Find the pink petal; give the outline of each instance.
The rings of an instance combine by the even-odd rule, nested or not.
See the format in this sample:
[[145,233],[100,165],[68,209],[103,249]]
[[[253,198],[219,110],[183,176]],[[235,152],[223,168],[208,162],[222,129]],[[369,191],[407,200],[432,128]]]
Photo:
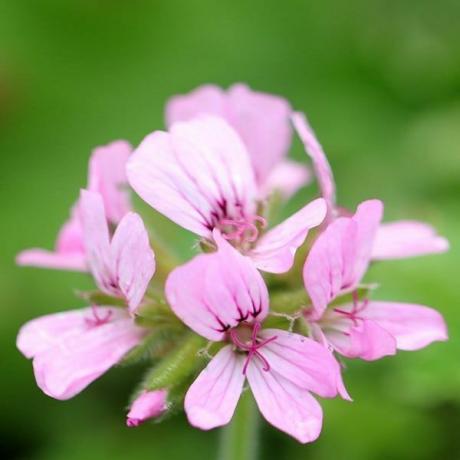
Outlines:
[[93,152],[90,160],[89,167],[88,189],[93,192],[97,192],[103,197],[104,205],[106,210],[107,218],[114,223],[118,223],[121,219],[131,208],[126,173],[126,164],[132,149],[131,145],[127,141],[119,140],[97,148]]
[[294,161],[286,159],[280,162],[274,166],[261,188],[261,196],[264,197],[275,191],[279,191],[285,200],[287,200],[293,196],[300,188],[310,183],[311,181],[311,171],[304,165]]
[[226,119],[227,111],[227,95],[222,89],[214,85],[204,85],[197,88],[191,92],[185,95],[180,95],[172,97],[167,103],[166,108],[166,121],[169,128],[175,123],[181,121],[188,121],[197,116],[205,114],[220,116]]
[[135,427],[149,419],[159,417],[167,408],[167,399],[168,391],[164,390],[156,390],[154,391],[145,391],[140,394],[131,405],[129,412],[127,415],[127,427]]
[[412,304],[388,302],[372,301],[366,309],[365,313],[367,318],[369,318],[387,331],[396,339],[398,349],[405,350],[416,350],[422,348],[435,341],[444,341],[448,338],[446,325],[442,316],[438,312],[433,309],[423,306]]
[[297,112],[292,114],[291,120],[298,135],[304,145],[306,152],[312,160],[315,173],[321,193],[321,195],[326,201],[328,205],[328,209],[332,211],[335,206],[335,184],[332,171],[326,156],[312,129],[309,124],[304,114]]
[[228,328],[237,326],[242,320],[252,321],[256,319],[261,322],[268,314],[268,292],[262,277],[249,258],[242,255],[220,236],[219,231],[214,231],[214,238],[219,247],[216,253],[198,255],[191,261],[175,269],[169,276],[166,282],[165,291],[168,302],[175,313],[184,323],[197,333],[211,340],[218,341],[225,339],[225,332]]
[[265,329],[260,334],[261,338],[267,339],[274,336],[278,337],[260,349],[260,353],[264,356],[270,365],[270,369],[279,374],[300,388],[314,392],[323,397],[333,397],[337,395],[337,382],[340,370],[336,361],[327,348],[309,338],[293,333],[276,329]]
[[449,249],[449,242],[444,238],[438,235],[435,229],[426,223],[414,221],[398,221],[394,222],[381,224],[378,230],[372,249],[372,258],[377,260],[398,259],[445,252]]
[[245,84],[235,84],[226,92],[215,85],[204,85],[186,95],[173,97],[168,103],[166,110],[166,117],[169,126],[178,121],[188,121],[197,116],[205,114],[218,116],[226,120],[237,132],[242,139],[249,153],[258,184],[262,187],[276,166],[288,152],[292,134],[289,122],[289,117],[291,110],[289,103],[283,98],[265,93],[253,91]]
[[241,393],[245,378],[243,374],[244,356],[233,352],[232,346],[228,345],[219,351],[190,387],[185,397],[184,407],[190,424],[200,429],[207,430],[227,424],[231,420]]
[[84,190],[81,190],[80,207],[80,213],[83,227],[85,244],[88,263],[92,273],[100,289],[109,294],[117,294],[116,285],[116,280],[112,271],[112,265],[108,224],[106,218],[103,200],[100,194]]
[[130,184],[141,197],[155,209],[183,227],[201,236],[209,237],[212,230],[223,217],[238,217],[242,211],[244,215],[253,215],[255,211],[256,188],[248,154],[237,133],[224,120],[214,117],[200,117],[188,122],[174,124],[168,133],[158,131],[146,137],[132,156],[128,164],[127,172]]
[[310,203],[277,226],[272,229],[262,236],[254,249],[249,254],[258,268],[261,270],[273,273],[283,273],[288,271],[292,267],[297,249],[302,245],[310,229],[315,227],[321,224],[326,216],[327,208],[324,199],[318,199]]
[[258,360],[253,359],[247,369],[247,376],[251,389],[261,413],[268,422],[277,428],[293,437],[302,443],[312,442],[319,436],[322,426],[322,411],[318,402],[304,389],[299,387],[276,372],[272,371],[267,372],[262,369],[263,365]]
[[149,237],[142,220],[138,214],[130,212],[121,221],[116,230],[111,243],[111,247],[113,270],[118,283],[118,286],[128,302],[131,313],[134,313],[142,300],[148,287],[150,281],[155,271],[155,257],[149,243]]
[[[33,363],[34,371],[38,386],[48,395],[54,398],[64,400],[73,397],[119,361],[127,352],[141,341],[146,331],[135,325],[131,318],[127,316],[125,311],[106,307],[97,307],[97,313],[102,317],[112,313],[108,321],[96,326],[92,325],[88,322],[94,320],[91,309],[82,310],[79,315],[75,312],[69,312],[66,318],[70,324],[61,328],[59,323],[65,319],[64,313],[59,314],[60,318],[56,321],[51,315],[41,319],[40,327],[34,326],[34,330],[27,328],[20,335],[18,343],[22,342],[21,348],[30,355],[35,349]],[[49,336],[54,333],[56,337],[55,343],[51,345]],[[34,332],[39,335],[33,337]],[[29,335],[26,341],[25,334]]]
[[359,205],[354,216],[350,218],[339,218],[331,223],[315,242],[309,254],[305,264],[303,274],[305,287],[312,301],[313,307],[311,313],[311,319],[319,319],[328,305],[339,293],[352,290],[359,284],[369,264],[373,241],[383,212],[382,202],[375,200],[368,200]]

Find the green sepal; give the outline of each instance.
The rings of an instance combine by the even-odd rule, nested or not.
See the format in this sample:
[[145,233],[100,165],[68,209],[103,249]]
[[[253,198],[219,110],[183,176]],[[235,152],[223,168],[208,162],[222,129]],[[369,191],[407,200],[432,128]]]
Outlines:
[[170,325],[185,330],[185,326],[183,324],[172,311],[168,304],[164,300],[160,299],[158,300],[154,300],[142,306],[138,311],[136,315],[136,324],[143,327],[149,327],[154,328],[160,325]]
[[92,305],[103,306],[109,306],[121,308],[127,307],[126,301],[123,299],[118,297],[114,297],[97,290],[93,291],[77,291],[75,294],[85,300]]

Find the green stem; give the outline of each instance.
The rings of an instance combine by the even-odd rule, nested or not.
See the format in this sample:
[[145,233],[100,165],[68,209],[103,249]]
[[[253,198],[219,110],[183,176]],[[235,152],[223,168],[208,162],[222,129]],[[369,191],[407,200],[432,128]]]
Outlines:
[[258,432],[260,419],[255,401],[250,391],[245,391],[242,395],[235,413],[230,424],[222,429],[220,435],[219,460],[257,460],[259,448]]

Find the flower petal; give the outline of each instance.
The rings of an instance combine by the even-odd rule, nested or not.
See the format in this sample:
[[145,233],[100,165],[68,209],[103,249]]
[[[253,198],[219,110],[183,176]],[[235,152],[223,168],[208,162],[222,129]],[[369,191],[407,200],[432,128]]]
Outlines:
[[241,393],[245,377],[243,373],[244,356],[233,352],[232,346],[228,345],[219,351],[190,387],[185,397],[184,407],[190,424],[200,429],[207,430],[227,424],[231,420]]
[[291,160],[286,159],[280,162],[273,167],[261,188],[261,196],[264,197],[275,191],[279,191],[284,199],[287,200],[293,196],[300,188],[310,183],[311,181],[311,172],[305,165]]
[[303,113],[297,112],[291,116],[291,120],[298,135],[304,145],[306,153],[310,156],[321,193],[321,196],[326,200],[329,210],[332,211],[335,205],[335,184],[332,171],[326,156],[312,129]]
[[191,261],[175,269],[169,276],[166,282],[165,290],[167,299],[175,314],[188,326],[199,334],[211,340],[218,341],[223,339],[228,328],[237,326],[241,321],[263,320],[268,312],[268,292],[263,279],[249,258],[242,255],[223,239],[217,230],[213,234],[219,250],[215,253],[198,255]]
[[[34,355],[33,363],[34,371],[38,386],[48,395],[54,398],[64,400],[73,397],[119,361],[128,351],[139,343],[145,334],[145,330],[136,326],[130,317],[122,310],[105,307],[98,307],[98,314],[102,316],[111,312],[110,319],[102,324],[92,326],[84,319],[92,321],[90,309],[82,310],[80,316],[71,311],[67,317],[71,322],[68,328],[59,329],[58,323],[49,318],[48,328],[44,328],[47,334],[54,332],[57,336],[57,342],[50,346],[48,336],[43,337],[45,344],[41,349],[37,345],[39,352]],[[39,343],[40,337],[29,341]],[[43,330],[39,328],[36,332]]]
[[115,232],[111,244],[112,259],[114,266],[113,268],[118,282],[118,286],[128,302],[131,313],[134,313],[142,300],[148,287],[150,281],[155,271],[155,257],[149,243],[149,237],[142,220],[138,214],[130,212],[122,219]]
[[132,156],[128,164],[127,171],[130,184],[141,197],[155,209],[183,227],[201,236],[209,237],[212,230],[222,217],[235,217],[242,213],[250,215],[254,214],[256,193],[254,178],[247,151],[236,132],[223,120],[215,117],[203,116],[188,122],[174,124],[170,129],[170,133],[156,132],[146,137]]
[[327,208],[324,199],[320,198],[310,203],[280,224],[269,231],[259,240],[255,248],[249,254],[257,267],[261,270],[273,273],[283,273],[288,271],[292,267],[297,249],[302,245],[310,229],[315,227],[321,224],[326,216]]
[[397,221],[382,224],[379,226],[373,246],[372,251],[372,259],[377,260],[398,259],[446,252],[449,248],[449,243],[447,239],[438,235],[433,227],[423,222],[411,221]]
[[276,336],[277,338],[260,349],[260,353],[265,357],[269,364],[271,369],[302,389],[311,391],[323,397],[333,397],[337,395],[337,383],[340,370],[336,361],[327,348],[309,338],[293,333],[277,329],[265,329],[260,333],[260,337],[266,339]]
[[365,311],[366,317],[372,320],[391,334],[396,340],[398,349],[405,350],[416,350],[422,348],[435,341],[444,341],[448,338],[446,325],[442,316],[434,309],[424,306],[412,304],[391,302],[371,301]]
[[299,387],[276,372],[272,371],[265,372],[259,360],[253,359],[247,368],[247,376],[251,389],[261,413],[269,423],[303,443],[311,442],[318,438],[322,427],[322,410],[318,402],[304,389]]
[[130,211],[131,207],[126,174],[126,164],[132,149],[131,145],[127,142],[122,140],[118,140],[107,145],[95,148],[90,159],[89,168],[88,189],[93,192],[97,192],[102,196],[108,220],[114,223],[118,223],[126,213]]

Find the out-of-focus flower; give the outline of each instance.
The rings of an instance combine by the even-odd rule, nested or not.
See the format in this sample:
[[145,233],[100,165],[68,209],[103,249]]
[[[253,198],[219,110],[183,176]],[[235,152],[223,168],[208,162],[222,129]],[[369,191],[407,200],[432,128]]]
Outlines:
[[[125,166],[132,149],[129,143],[119,139],[107,145],[95,148],[89,161],[88,182],[88,189],[101,195],[107,213],[107,217],[111,224],[116,225],[131,208]],[[36,248],[26,250],[18,254],[16,261],[18,265],[67,270],[87,271],[89,267],[83,241],[83,233],[78,209],[79,201],[71,209],[71,216],[60,230],[55,247],[52,251]]]
[[227,239],[242,252],[250,256],[259,269],[275,273],[287,272],[292,266],[296,250],[304,241],[310,229],[322,223],[326,213],[326,206],[323,199],[318,199],[310,203],[280,224],[261,236],[261,232],[267,221],[259,215],[256,186],[253,172],[246,149],[234,129],[221,118],[204,116],[188,122],[174,124],[168,133],[157,131],[145,138],[128,161],[127,169],[129,182],[136,192],[151,206],[181,226],[211,241],[213,229],[218,228]]
[[[369,264],[375,236],[379,226],[383,211],[382,203],[376,199],[361,203],[352,218],[341,217],[331,223],[315,242],[309,254],[304,267],[304,282],[313,306],[304,313],[311,325],[313,334],[319,341],[330,345],[338,352],[346,357],[373,360],[396,353],[396,349],[409,350],[416,350],[436,341],[447,339],[446,327],[442,316],[434,310],[424,306],[402,303],[384,302],[358,298],[357,289]],[[345,304],[328,307],[339,296],[353,291],[353,301]]]
[[42,391],[53,398],[63,400],[71,398],[80,392],[114,365],[118,363],[127,352],[140,343],[147,331],[137,326],[126,310],[101,306],[53,314],[37,318],[25,324],[20,330],[17,341],[17,348],[28,358],[32,358],[36,382]]
[[167,397],[168,393],[167,390],[158,390],[150,391],[144,390],[133,402],[127,415],[126,423],[128,427],[136,427],[149,419],[156,418],[163,414],[167,407]]
[[[446,239],[438,235],[435,229],[426,223],[414,221],[398,221],[383,224],[379,227],[372,251],[372,258],[377,260],[392,259],[397,259],[446,252],[449,248],[449,244]],[[292,115],[292,122],[305,147],[306,152],[311,158],[321,194],[327,203],[329,220],[338,216],[341,212],[336,206],[336,188],[332,172],[326,156],[306,118],[302,113],[297,112]]]
[[168,101],[166,108],[166,119],[169,127],[179,121],[188,121],[199,115],[212,115],[221,117],[229,123],[237,132],[247,148],[254,171],[256,182],[261,196],[268,196],[273,190],[279,190],[287,198],[294,194],[300,187],[307,184],[310,179],[310,172],[305,166],[286,158],[292,140],[292,130],[289,122],[289,118],[292,112],[290,105],[286,100],[278,96],[251,90],[247,85],[239,83],[233,85],[226,91],[216,85],[204,85],[197,88],[188,94],[175,96]]
[[236,251],[220,234],[218,230],[214,230],[214,237],[219,249],[216,253],[197,256],[190,262],[174,270],[166,282],[166,296],[173,310],[193,331],[214,342],[227,342],[200,374],[187,392],[185,399],[185,410],[191,424],[202,429],[210,429],[228,423],[232,417],[246,378],[261,412],[268,422],[302,442],[310,442],[317,438],[321,430],[322,420],[322,409],[309,392],[313,392],[325,397],[334,397],[337,393],[338,365],[326,348],[310,339],[297,334],[277,329],[261,329],[261,323],[268,314],[269,306],[268,292],[262,277],[250,260]]
[[85,248],[90,269],[99,288],[107,294],[126,299],[131,313],[135,312],[143,298],[149,283],[155,271],[155,259],[153,251],[150,247],[148,234],[139,215],[131,211],[123,217],[111,239],[101,194],[82,190],[80,200],[80,210],[84,236]]

